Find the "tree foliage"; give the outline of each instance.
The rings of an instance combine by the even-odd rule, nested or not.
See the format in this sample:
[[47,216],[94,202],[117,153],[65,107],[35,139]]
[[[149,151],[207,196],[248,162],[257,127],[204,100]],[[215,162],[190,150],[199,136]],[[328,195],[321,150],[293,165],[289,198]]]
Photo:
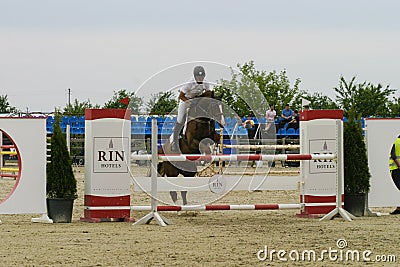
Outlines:
[[222,101],[232,109],[233,111],[241,116],[244,116],[248,114],[252,114],[257,116],[263,113],[263,109],[267,106],[267,103],[263,97],[261,92],[257,89],[257,85],[252,81],[250,77],[242,75],[232,72],[232,78],[230,81],[226,80],[222,80],[220,86],[214,87],[216,94],[223,95]]
[[337,109],[339,108],[337,104],[329,97],[319,92],[316,92],[312,94],[308,93],[304,96],[304,99],[308,100],[310,103],[310,108],[315,109]]
[[336,94],[336,100],[340,108],[343,108],[346,117],[352,107],[356,115],[360,115],[365,117],[370,116],[387,116],[389,113],[388,103],[389,105],[389,96],[394,93],[395,90],[389,88],[389,85],[384,88],[381,84],[375,85],[374,84],[365,82],[356,84],[355,79],[357,77],[353,77],[350,81],[346,81],[342,75],[340,78],[339,86],[334,88]]
[[16,107],[12,107],[9,102],[8,100],[8,96],[6,95],[0,95],[0,113],[14,113],[18,112],[18,109]]
[[393,97],[392,102],[391,100],[388,104],[389,113],[388,116],[393,117],[400,117],[400,97],[396,98],[397,97]]
[[366,148],[362,134],[361,117],[356,118],[354,108],[350,107],[348,115],[348,121],[344,125],[344,187],[345,193],[349,194],[368,193],[370,185],[369,182],[371,176],[369,170]]
[[217,93],[224,93],[223,101],[233,109],[238,115],[243,116],[249,112],[256,113],[263,116],[269,105],[274,104],[278,115],[288,102],[295,108],[299,108],[301,104],[301,98],[305,93],[299,89],[300,79],[296,79],[292,87],[291,86],[285,70],[278,73],[274,70],[269,73],[255,69],[253,60],[249,62],[238,66],[241,73],[240,74],[232,72],[232,78],[230,81],[222,80],[221,85],[216,88]]
[[56,111],[55,116],[55,122],[53,126],[54,133],[51,138],[50,162],[48,163],[46,168],[47,180],[46,184],[47,196],[49,198],[62,198],[73,199],[77,198],[77,187],[76,180],[72,168],[72,164],[70,156],[67,147],[66,139],[61,130],[60,125],[61,116],[60,112]]
[[67,104],[67,105],[64,109],[63,113],[66,115],[73,116],[83,116],[85,113],[85,109],[90,108],[98,108],[100,107],[98,104],[94,105],[91,104],[89,100],[83,102],[79,102],[78,99],[74,99],[76,100],[72,103],[74,104]]
[[103,107],[104,108],[113,108],[126,109],[128,106],[120,101],[123,99],[128,98],[129,100],[129,107],[131,110],[133,115],[134,114],[139,114],[140,110],[141,107],[143,103],[143,99],[142,98],[137,96],[134,92],[129,92],[128,93],[126,89],[120,89],[122,90],[115,91],[113,96],[108,102],[107,101]]
[[146,104],[146,108],[149,113],[152,114],[156,114],[161,115],[170,113],[171,111],[177,107],[178,102],[176,98],[173,94],[172,92],[160,92],[157,94],[153,94],[149,100]]

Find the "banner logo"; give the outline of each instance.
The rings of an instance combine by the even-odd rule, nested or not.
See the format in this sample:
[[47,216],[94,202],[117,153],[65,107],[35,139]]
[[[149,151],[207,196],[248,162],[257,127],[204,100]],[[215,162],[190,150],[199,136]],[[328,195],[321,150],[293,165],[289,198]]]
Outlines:
[[127,173],[128,169],[126,163],[127,151],[129,151],[129,142],[128,138],[124,137],[94,137],[93,173]]
[[[318,155],[334,154],[335,152],[336,144],[336,140],[334,139],[326,139],[322,140],[316,139],[318,140],[311,140],[309,141],[311,154]],[[331,160],[317,160],[311,161],[309,162],[310,166],[310,173],[336,173],[336,167],[337,169],[336,163],[334,160],[330,159]]]

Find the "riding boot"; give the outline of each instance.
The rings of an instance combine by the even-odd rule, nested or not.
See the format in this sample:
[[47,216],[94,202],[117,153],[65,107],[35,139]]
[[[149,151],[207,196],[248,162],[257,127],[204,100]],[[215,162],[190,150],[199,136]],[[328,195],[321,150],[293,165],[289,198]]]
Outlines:
[[179,137],[182,127],[183,124],[179,123],[175,123],[174,129],[173,132],[173,139],[171,144],[171,148],[172,152],[178,152],[179,150]]

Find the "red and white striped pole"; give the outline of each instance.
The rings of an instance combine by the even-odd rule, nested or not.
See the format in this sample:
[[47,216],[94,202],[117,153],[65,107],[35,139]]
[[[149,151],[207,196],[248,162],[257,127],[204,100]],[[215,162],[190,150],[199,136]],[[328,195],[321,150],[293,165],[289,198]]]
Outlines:
[[[233,205],[223,204],[221,205],[195,205],[173,206],[157,206],[157,211],[207,211],[230,210],[271,210],[292,209],[299,209],[303,206],[300,204],[264,204],[242,205]],[[131,206],[131,210],[136,211],[148,211],[152,210],[152,206]]]
[[[185,154],[179,154],[181,155],[173,154],[165,154],[157,156],[161,160],[173,161],[177,162],[182,161],[242,161],[272,161],[301,160],[331,160],[336,158],[336,154],[278,154],[274,155],[252,154],[246,154],[214,155],[207,155]],[[151,160],[152,154],[146,155],[132,155],[130,160]]]

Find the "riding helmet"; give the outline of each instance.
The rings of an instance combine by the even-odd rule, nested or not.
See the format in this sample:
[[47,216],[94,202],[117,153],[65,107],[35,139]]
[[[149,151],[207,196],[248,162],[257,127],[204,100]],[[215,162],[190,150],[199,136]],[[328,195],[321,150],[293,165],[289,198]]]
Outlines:
[[201,66],[196,66],[193,71],[195,77],[198,76],[202,76],[204,77],[205,75],[205,71],[203,67]]

